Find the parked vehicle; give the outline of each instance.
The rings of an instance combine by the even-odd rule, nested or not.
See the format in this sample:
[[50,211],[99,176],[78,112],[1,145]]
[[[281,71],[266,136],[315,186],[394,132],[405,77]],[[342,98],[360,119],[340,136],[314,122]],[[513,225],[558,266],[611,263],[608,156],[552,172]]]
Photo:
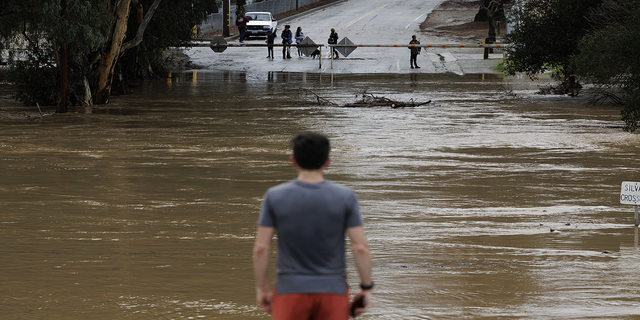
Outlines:
[[268,30],[273,30],[275,33],[277,26],[277,21],[270,12],[248,12],[244,14],[250,20],[247,24],[247,29],[245,33],[245,39],[253,36],[266,36]]

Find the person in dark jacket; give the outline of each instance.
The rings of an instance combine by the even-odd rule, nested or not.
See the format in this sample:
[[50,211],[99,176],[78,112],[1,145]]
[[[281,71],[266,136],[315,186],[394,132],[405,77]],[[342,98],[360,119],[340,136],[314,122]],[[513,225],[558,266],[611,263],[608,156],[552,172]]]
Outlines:
[[415,46],[410,46],[409,48],[411,51],[411,55],[410,59],[411,69],[412,67],[413,69],[415,64],[415,68],[421,68],[417,65],[417,57],[420,53],[421,51],[421,47],[415,45],[420,45],[419,44],[421,43],[417,40],[415,34],[414,36],[413,34],[412,39],[409,43],[410,45],[414,45]]
[[[331,28],[331,32],[328,41],[329,44],[337,44],[339,39],[338,34],[335,30],[335,28]],[[334,47],[333,51],[334,59],[336,59],[339,57],[338,52],[337,52]]]
[[275,36],[276,38],[276,30],[271,30],[271,29],[267,31],[267,41],[266,39],[268,50],[268,54],[267,58],[273,59],[274,57],[274,49],[273,51]]
[[293,34],[291,30],[290,29],[290,25],[285,25],[285,29],[282,31],[281,35],[283,46],[283,59],[289,59],[291,58],[290,51],[290,46],[293,41]]
[[239,38],[239,42],[243,42],[245,34],[247,27],[246,25],[249,20],[243,13],[239,13],[241,14],[238,14],[236,20],[236,24],[239,30],[240,35]]

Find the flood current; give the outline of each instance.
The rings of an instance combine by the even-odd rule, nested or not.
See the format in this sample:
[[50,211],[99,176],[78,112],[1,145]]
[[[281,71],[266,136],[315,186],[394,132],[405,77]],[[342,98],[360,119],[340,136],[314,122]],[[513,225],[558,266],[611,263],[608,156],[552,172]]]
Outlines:
[[[164,80],[141,83],[130,95],[112,98],[109,105],[90,108],[78,113],[49,115],[39,119],[0,119],[0,311],[2,319],[270,319],[256,307],[251,257],[260,201],[267,188],[296,177],[289,160],[288,140],[297,132],[308,130],[324,132],[332,140],[332,164],[325,177],[353,188],[358,195],[372,254],[375,285],[373,306],[363,319],[637,319],[640,315],[638,228],[634,227],[633,206],[619,204],[622,181],[640,181],[638,135],[623,132],[618,107],[586,104],[584,98],[535,95],[536,87],[530,80],[477,75],[353,75],[222,72],[187,72]],[[347,108],[309,104],[317,98],[307,90],[338,104],[353,102],[366,93],[404,101],[433,102],[414,108]],[[349,284],[357,287],[359,277],[349,256]]]

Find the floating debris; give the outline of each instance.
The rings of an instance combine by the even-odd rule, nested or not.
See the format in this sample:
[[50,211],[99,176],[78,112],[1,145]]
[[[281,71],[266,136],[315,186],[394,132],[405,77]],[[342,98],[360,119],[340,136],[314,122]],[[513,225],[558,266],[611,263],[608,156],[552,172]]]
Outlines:
[[[393,100],[388,98],[366,93],[362,93],[362,98],[356,102],[340,105],[322,97],[310,90],[306,89],[301,89],[315,96],[315,103],[319,105],[350,108],[359,108],[382,107],[400,108],[417,107],[431,103],[431,100],[423,102],[417,102],[412,99],[408,102]],[[356,95],[357,98],[360,95]]]

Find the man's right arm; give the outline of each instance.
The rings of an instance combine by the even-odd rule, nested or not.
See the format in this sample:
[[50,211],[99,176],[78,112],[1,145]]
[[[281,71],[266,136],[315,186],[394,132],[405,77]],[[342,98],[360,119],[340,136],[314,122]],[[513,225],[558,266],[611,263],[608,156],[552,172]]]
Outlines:
[[272,238],[275,232],[275,228],[259,226],[256,235],[256,240],[253,251],[253,259],[254,273],[256,284],[257,301],[261,309],[266,312],[271,312],[271,294],[268,283],[269,258]]
[[[360,277],[361,285],[366,286],[370,286],[373,284],[371,274],[372,276],[372,267],[369,247],[366,238],[363,227],[362,226],[347,228],[348,237],[350,238],[356,266]],[[361,314],[367,311],[371,303],[371,289],[367,290],[359,290],[355,296],[354,301],[361,296],[365,296],[366,303],[364,308],[355,309],[356,315]]]

